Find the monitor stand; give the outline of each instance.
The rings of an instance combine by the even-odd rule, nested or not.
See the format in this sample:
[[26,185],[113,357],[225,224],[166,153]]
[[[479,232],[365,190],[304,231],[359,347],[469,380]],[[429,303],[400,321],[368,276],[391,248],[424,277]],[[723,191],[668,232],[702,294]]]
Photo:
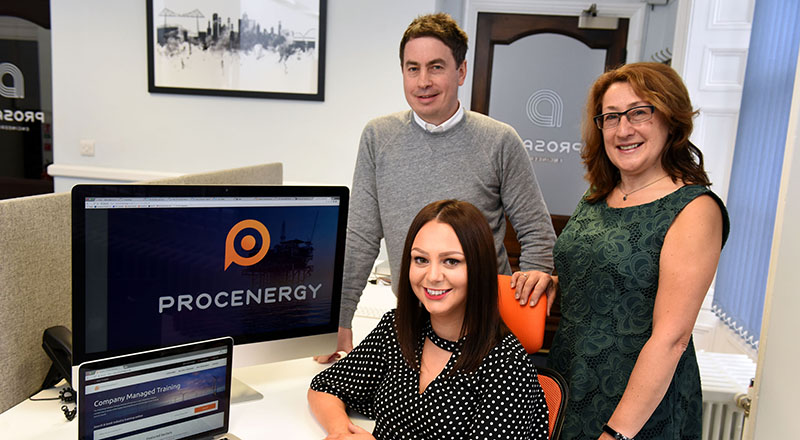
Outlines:
[[263,399],[264,396],[256,390],[238,379],[237,379],[235,375],[232,377],[231,390],[231,403],[238,403],[250,401]]

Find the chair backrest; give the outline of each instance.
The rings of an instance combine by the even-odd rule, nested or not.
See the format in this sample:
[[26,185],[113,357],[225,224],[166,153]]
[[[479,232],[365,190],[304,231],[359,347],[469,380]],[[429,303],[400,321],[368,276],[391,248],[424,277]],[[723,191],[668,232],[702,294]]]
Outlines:
[[564,414],[563,410],[566,405],[568,397],[568,386],[565,379],[558,373],[551,369],[544,367],[537,367],[538,379],[541,386],[544,392],[549,414],[549,439],[554,440],[559,439],[561,430],[564,420]]
[[507,275],[498,275],[498,299],[500,315],[507,326],[522,344],[528,354],[536,353],[543,346],[546,315],[546,300],[542,299],[533,307],[526,305],[520,305],[518,300],[514,296],[515,289],[510,287],[511,276]]

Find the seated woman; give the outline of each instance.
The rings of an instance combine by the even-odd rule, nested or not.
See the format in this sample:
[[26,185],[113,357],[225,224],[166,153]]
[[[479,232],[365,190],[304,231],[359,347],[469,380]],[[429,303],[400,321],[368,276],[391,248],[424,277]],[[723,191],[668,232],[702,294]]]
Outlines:
[[[533,364],[528,362],[525,350],[502,322],[498,310],[496,258],[493,236],[483,215],[470,203],[452,200],[429,203],[414,219],[406,237],[398,288],[398,308],[385,314],[374,330],[347,356],[314,378],[308,396],[311,409],[331,439],[346,438],[411,439],[426,438],[469,439],[546,439],[548,434],[548,412]],[[351,423],[345,411],[346,406],[376,420],[373,436]]]

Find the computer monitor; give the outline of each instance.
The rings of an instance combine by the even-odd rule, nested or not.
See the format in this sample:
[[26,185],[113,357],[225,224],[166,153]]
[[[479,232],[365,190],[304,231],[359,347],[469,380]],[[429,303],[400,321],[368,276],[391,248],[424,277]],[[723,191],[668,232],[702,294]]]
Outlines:
[[227,336],[235,340],[234,367],[238,367],[333,352],[336,346],[349,190],[343,187],[176,185],[117,185],[76,185],[72,191],[73,267],[73,367],[83,362],[167,346]]

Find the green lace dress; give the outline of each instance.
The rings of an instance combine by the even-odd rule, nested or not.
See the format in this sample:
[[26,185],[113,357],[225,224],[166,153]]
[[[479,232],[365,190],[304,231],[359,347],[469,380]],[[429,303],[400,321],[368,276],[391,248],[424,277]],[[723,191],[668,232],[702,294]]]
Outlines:
[[[554,249],[555,265],[559,275],[562,316],[547,363],[566,378],[570,388],[562,439],[597,439],[621,398],[639,353],[651,334],[653,309],[658,285],[660,251],[667,231],[678,214],[687,204],[699,196],[708,194],[716,200],[722,210],[724,223],[723,244],[729,230],[727,213],[721,200],[707,188],[699,185],[687,185],[662,198],[646,204],[627,208],[611,208],[603,201],[592,204],[582,200],[559,237]],[[699,373],[692,341],[678,363],[675,374],[663,400],[640,432],[634,437],[638,440],[653,439],[701,439],[702,400]]]

